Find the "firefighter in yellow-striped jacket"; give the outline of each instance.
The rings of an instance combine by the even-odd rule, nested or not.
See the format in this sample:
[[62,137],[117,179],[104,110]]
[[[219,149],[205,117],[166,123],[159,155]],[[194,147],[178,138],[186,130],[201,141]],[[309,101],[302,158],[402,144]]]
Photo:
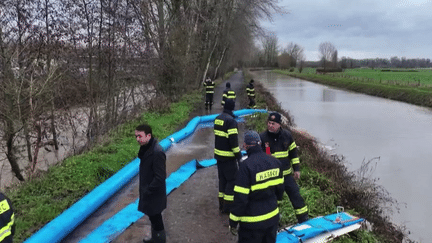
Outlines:
[[248,155],[247,159],[240,163],[239,170],[236,178],[234,190],[234,198],[229,219],[229,227],[232,234],[236,235],[237,231],[237,227],[239,224],[238,237],[239,243],[248,243],[252,242],[269,243],[275,243],[279,220],[279,210],[277,201],[282,199],[284,191],[283,184],[284,179],[282,169],[282,163],[275,158],[264,153],[260,145],[260,137],[258,133],[254,131],[247,131],[244,136],[244,142],[243,146],[246,150]]
[[12,243],[13,241],[13,236],[15,232],[14,215],[14,214],[11,202],[4,194],[0,192],[0,242],[3,243]]
[[233,201],[233,192],[235,177],[238,167],[238,162],[241,158],[240,149],[238,143],[238,126],[233,113],[235,105],[234,100],[227,100],[225,103],[223,112],[215,118],[214,125],[215,141],[214,156],[217,162],[219,185],[219,210],[223,213],[229,213],[231,205]]
[[230,99],[235,101],[236,99],[236,93],[235,91],[231,89],[231,85],[230,82],[227,82],[226,84],[226,88],[223,92],[223,94],[221,103],[222,107],[223,107],[226,101],[226,100]]
[[301,223],[309,219],[308,212],[308,208],[299,192],[299,188],[295,180],[300,179],[300,162],[296,144],[290,132],[281,128],[281,114],[274,112],[269,114],[267,125],[268,130],[260,134],[262,149],[268,154],[270,154],[281,161],[283,167],[284,183],[285,190],[293,206],[298,222]]
[[252,78],[246,88],[246,92],[249,100],[248,108],[253,109],[257,108],[256,107],[255,98],[255,96],[254,81]]
[[204,85],[206,94],[205,103],[205,108],[210,111],[213,104],[213,98],[214,92],[215,82],[209,78],[208,78],[204,81]]

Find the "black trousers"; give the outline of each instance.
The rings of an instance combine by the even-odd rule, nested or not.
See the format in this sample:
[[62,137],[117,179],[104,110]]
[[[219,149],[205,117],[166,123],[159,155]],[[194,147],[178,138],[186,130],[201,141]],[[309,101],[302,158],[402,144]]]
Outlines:
[[296,211],[303,209],[307,209],[304,200],[300,194],[298,185],[293,176],[291,175],[288,175],[284,176],[284,188],[296,212],[296,216],[299,222],[302,222],[308,219],[308,212],[299,213]]
[[149,215],[149,219],[151,223],[152,230],[156,231],[160,231],[164,230],[164,226],[162,216],[161,214],[162,213],[150,216]]
[[206,101],[205,103],[207,107],[207,105],[211,106],[213,103],[213,93],[206,93]]
[[276,238],[278,226],[277,224],[264,229],[247,229],[241,226],[240,226],[238,234],[239,243],[274,243],[276,242]]
[[236,175],[238,170],[238,165],[236,160],[231,160],[229,161],[217,161],[218,174],[219,184],[219,198],[222,196],[224,200],[224,210],[229,212],[231,205],[233,201],[234,192],[235,178]]
[[248,108],[255,108],[255,104],[256,106],[254,99],[254,97],[249,97],[248,96],[249,100]]

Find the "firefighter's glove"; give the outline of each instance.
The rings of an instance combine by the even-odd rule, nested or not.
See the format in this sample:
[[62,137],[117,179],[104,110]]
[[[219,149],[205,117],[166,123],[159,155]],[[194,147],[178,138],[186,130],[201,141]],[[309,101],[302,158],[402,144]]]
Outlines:
[[235,227],[229,226],[229,229],[232,235],[233,234],[235,236],[237,236],[238,232],[238,231],[237,227]]

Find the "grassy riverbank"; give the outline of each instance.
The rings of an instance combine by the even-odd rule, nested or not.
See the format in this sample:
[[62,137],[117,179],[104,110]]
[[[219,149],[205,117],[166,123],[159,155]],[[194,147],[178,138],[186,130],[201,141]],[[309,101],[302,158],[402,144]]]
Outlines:
[[[313,68],[309,68],[300,73],[296,69],[293,73],[286,70],[273,70],[276,72],[314,82],[332,86],[348,90],[404,102],[416,105],[428,107],[432,107],[432,89],[431,85],[432,71],[424,71],[418,72],[409,75],[403,72],[398,72],[397,74],[367,70],[351,70],[341,73],[316,74]],[[409,79],[413,81],[408,81]]]
[[175,132],[179,125],[188,120],[190,112],[194,110],[198,104],[202,104],[202,91],[186,95],[178,102],[170,104],[164,111],[149,111],[136,119],[118,127],[105,136],[103,141],[86,153],[68,158],[58,165],[53,166],[46,172],[36,175],[32,179],[5,192],[11,198],[15,210],[16,230],[14,242],[21,242],[30,236],[47,223],[53,219],[83,196],[119,170],[127,163],[136,157],[139,147],[133,135],[135,127],[142,123],[147,123],[152,126],[155,137],[162,139]]
[[[373,231],[368,231],[365,229],[358,230],[336,240],[333,242],[401,242],[403,237],[403,233],[401,229],[396,228],[383,214],[382,203],[391,203],[393,202],[384,189],[376,185],[371,181],[364,178],[358,178],[354,173],[348,172],[343,163],[342,157],[336,156],[330,156],[325,150],[320,148],[314,138],[307,134],[297,130],[291,129],[299,150],[301,165],[301,178],[298,182],[301,189],[301,193],[304,198],[309,209],[309,213],[311,217],[335,213],[337,206],[342,206],[350,213],[367,219],[373,225]],[[264,89],[260,83],[256,82],[255,88],[257,95],[256,101],[258,108],[264,108],[268,107],[269,110],[278,111],[287,117],[287,128],[291,127],[292,123],[292,119],[289,113],[282,109],[271,93]],[[282,217],[280,224],[284,226],[296,223],[294,211],[286,195],[283,203],[280,205]],[[262,132],[266,129],[266,124],[267,114],[263,114],[252,118],[247,118],[246,127]],[[250,80],[253,76],[246,75],[245,80]]]

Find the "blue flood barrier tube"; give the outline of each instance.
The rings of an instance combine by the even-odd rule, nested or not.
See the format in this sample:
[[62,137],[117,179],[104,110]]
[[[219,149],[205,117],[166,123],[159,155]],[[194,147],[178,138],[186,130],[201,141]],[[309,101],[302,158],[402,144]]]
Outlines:
[[[102,183],[54,219],[48,223],[24,242],[25,243],[35,243],[46,242],[55,243],[59,242],[71,232],[88,217],[102,205],[119,190],[129,182],[132,178],[138,174],[139,170],[139,159],[136,158],[108,179]],[[162,140],[159,143],[165,151],[169,149],[173,143],[180,141],[190,135],[200,123],[213,121],[219,114],[215,114],[211,115],[194,117],[187,125],[186,127]],[[260,109],[245,109],[243,110],[234,111],[235,116],[244,116],[259,112],[264,114],[268,110]]]
[[135,159],[93,190],[62,213],[25,241],[27,243],[54,242],[58,242],[66,236],[81,223],[101,205],[125,185],[138,173],[139,163],[140,163],[139,159]]

